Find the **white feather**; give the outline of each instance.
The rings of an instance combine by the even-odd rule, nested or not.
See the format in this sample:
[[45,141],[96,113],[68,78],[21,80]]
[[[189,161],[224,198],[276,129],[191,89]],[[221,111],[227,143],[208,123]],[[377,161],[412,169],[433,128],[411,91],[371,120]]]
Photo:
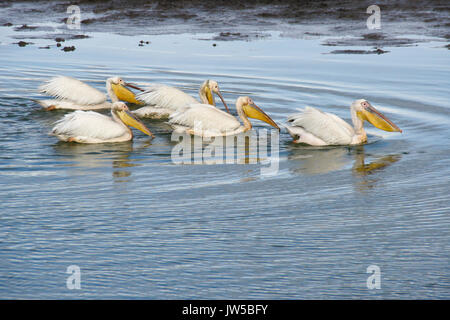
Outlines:
[[159,107],[151,106],[145,106],[133,111],[132,110],[133,114],[141,118],[165,119],[169,118],[170,115],[174,113],[173,109]]
[[206,104],[192,104],[183,111],[172,114],[168,123],[174,127],[178,131],[182,128],[206,131],[205,135],[221,135],[233,133],[242,127],[239,121],[235,117],[228,113],[218,109],[216,107]]
[[346,145],[352,143],[352,139],[355,135],[354,129],[345,121],[333,114],[327,113],[311,107],[306,107],[303,112],[292,115],[288,117],[288,131],[292,136],[297,135],[300,137],[299,142],[307,143],[313,145]]
[[296,143],[303,143],[316,146],[322,146],[327,145],[327,143],[319,138],[308,132],[304,129],[302,127],[296,126],[285,126],[289,134],[294,138]]
[[100,104],[92,105],[81,105],[71,101],[65,100],[45,99],[47,100],[33,100],[35,101],[43,107],[46,108],[54,107],[52,108],[56,109],[79,110],[91,110],[110,109],[111,107],[111,103],[109,102],[104,102]]
[[129,131],[125,125],[117,122],[112,118],[92,111],[82,111],[78,110],[64,116],[61,120],[57,121],[55,126],[52,131],[53,134],[57,136],[62,140],[66,140],[69,138],[74,138],[78,140],[83,140],[83,142],[96,142],[112,140],[116,139],[128,133]]
[[137,100],[141,101],[152,108],[143,107],[135,111],[135,114],[142,117],[154,117],[161,118],[178,111],[181,111],[191,104],[197,104],[199,103],[195,98],[176,88],[160,84],[155,84],[145,89],[147,90],[141,93],[136,96]]
[[105,94],[81,81],[67,76],[60,76],[52,78],[39,87],[40,92],[47,94],[61,100],[67,100],[78,105],[93,105],[105,103],[107,99]]

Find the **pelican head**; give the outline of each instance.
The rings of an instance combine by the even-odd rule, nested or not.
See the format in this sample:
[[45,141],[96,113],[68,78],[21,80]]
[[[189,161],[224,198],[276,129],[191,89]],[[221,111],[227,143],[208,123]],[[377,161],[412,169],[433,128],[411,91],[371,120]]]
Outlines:
[[351,108],[356,112],[356,116],[362,121],[366,120],[376,127],[382,130],[392,132],[401,132],[403,131],[399,128],[385,116],[371,105],[367,100],[363,99],[359,99],[352,103]]
[[214,100],[213,93],[217,94],[221,100],[225,107],[228,113],[230,113],[229,109],[220,91],[219,86],[217,82],[213,80],[206,80],[202,85],[200,89],[200,96],[206,96],[206,98],[208,102],[208,104],[213,105],[215,106],[215,102]]
[[280,130],[279,126],[260,108],[255,104],[251,98],[247,96],[237,98],[236,107],[239,115],[243,118],[242,115],[243,112],[245,116],[263,121],[269,124],[279,130]]
[[121,102],[114,102],[111,108],[111,113],[112,111],[113,116],[121,120],[124,124],[135,128],[148,135],[152,137],[154,137],[154,136],[148,128],[139,120],[131,113],[128,107],[125,103]]
[[133,84],[125,82],[121,77],[116,76],[114,77],[108,78],[106,82],[107,91],[110,92],[109,87],[117,98],[117,100],[119,100],[129,102],[135,104],[143,104],[135,99],[135,94],[125,87],[129,87],[140,91],[145,91]]

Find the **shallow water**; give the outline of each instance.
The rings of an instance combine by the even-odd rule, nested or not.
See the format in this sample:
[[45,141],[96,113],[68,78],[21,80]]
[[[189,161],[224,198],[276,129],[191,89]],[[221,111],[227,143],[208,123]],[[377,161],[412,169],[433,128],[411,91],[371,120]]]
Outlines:
[[[34,39],[35,45],[22,48],[8,43],[9,30],[3,27],[0,51],[0,213],[0,298],[67,298],[232,299],[427,298],[450,298],[449,239],[449,114],[449,53],[440,42],[426,42],[414,47],[389,48],[390,53],[381,55],[333,55],[328,52],[342,47],[324,47],[319,40],[286,39],[275,32],[267,39],[249,42],[243,41],[218,42],[216,47],[201,39],[211,35],[191,34],[152,36],[150,46],[137,47],[140,37],[93,33],[91,38],[76,42],[76,51],[66,53],[56,49],[38,50],[37,46],[46,44],[45,40]],[[44,112],[31,99],[39,98],[36,88],[45,79],[60,74],[74,76],[104,91],[104,79],[117,74],[134,83],[158,82],[178,86],[195,95],[199,85],[207,78],[217,80],[230,107],[238,95],[247,94],[278,123],[283,123],[287,115],[306,105],[315,106],[349,120],[349,105],[354,99],[365,98],[390,118],[403,130],[403,134],[382,132],[368,125],[369,143],[365,146],[317,148],[294,145],[285,130],[281,131],[279,143],[279,169],[275,174],[261,175],[262,164],[174,164],[171,159],[171,134],[161,121],[145,121],[157,137],[153,140],[136,131],[133,143],[86,145],[60,143],[49,133],[53,125],[65,112]],[[381,290],[368,290],[366,267],[374,264],[381,268]],[[66,268],[77,264],[81,269],[81,290],[68,290]],[[255,130],[269,128],[255,120]]]

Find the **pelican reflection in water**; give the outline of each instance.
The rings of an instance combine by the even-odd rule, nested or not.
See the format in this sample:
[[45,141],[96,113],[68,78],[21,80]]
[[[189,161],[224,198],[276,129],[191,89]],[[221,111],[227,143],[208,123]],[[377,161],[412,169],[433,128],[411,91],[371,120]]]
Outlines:
[[376,173],[385,169],[389,166],[401,159],[401,154],[393,154],[379,157],[375,158],[375,160],[368,162],[365,161],[365,155],[364,151],[363,146],[358,146],[355,155],[355,161],[352,168],[352,171],[356,179],[355,181],[357,190],[361,192],[367,191],[373,188],[378,181],[379,183],[379,177],[377,177]]
[[296,168],[290,168],[293,173],[312,175],[319,174],[323,174],[348,168],[350,167],[355,176],[364,177],[383,169],[400,160],[401,154],[395,154],[383,156],[371,156],[371,161],[367,162],[364,146],[344,147],[312,148],[305,147],[299,148],[295,146],[292,147],[288,156],[288,160],[297,162]]
[[112,166],[112,175],[115,182],[124,182],[129,181],[128,177],[132,176],[132,168],[143,165],[131,155],[138,152],[143,152],[152,145],[152,141],[144,140],[137,142],[128,141],[112,144],[108,143],[102,144],[71,144],[60,142],[53,145],[53,149],[59,160],[63,162],[63,166],[76,173],[85,174],[85,170],[89,170],[90,174],[95,174],[96,170],[102,174],[104,173],[104,168]]

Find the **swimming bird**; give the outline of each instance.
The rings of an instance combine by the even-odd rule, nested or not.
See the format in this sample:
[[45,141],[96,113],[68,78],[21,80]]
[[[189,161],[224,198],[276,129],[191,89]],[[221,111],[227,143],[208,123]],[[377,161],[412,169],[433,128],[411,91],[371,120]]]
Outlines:
[[[148,87],[146,91],[138,94],[136,98],[148,105],[138,109],[133,112],[136,116],[141,117],[157,119],[165,119],[174,113],[184,110],[188,106],[192,104],[199,104],[199,101],[177,88],[159,84],[155,84],[149,87]],[[204,81],[199,90],[200,102],[203,104],[209,104],[215,106],[214,94],[218,95],[223,103],[227,111],[229,112],[228,107],[221,93],[217,82],[212,80]]]
[[393,132],[403,132],[399,128],[380,112],[373,107],[366,99],[360,99],[354,101],[351,105],[350,110],[353,127],[337,116],[333,114],[324,112],[312,107],[307,107],[300,113],[294,114],[288,117],[286,129],[293,138],[295,143],[302,143],[315,146],[334,145],[352,145],[361,144],[367,142],[367,136],[363,127],[364,121],[368,121],[373,125],[381,130]]
[[236,107],[239,118],[244,122],[242,126],[237,118],[232,115],[207,104],[193,104],[183,111],[173,114],[170,118],[168,122],[176,132],[185,132],[190,134],[208,137],[213,136],[224,136],[233,135],[248,131],[252,128],[252,124],[248,119],[248,117],[261,120],[280,130],[278,126],[266,113],[256,106],[251,98],[246,96],[237,98]]
[[78,110],[71,113],[67,114],[57,122],[52,131],[53,135],[57,136],[60,140],[68,142],[89,143],[122,142],[131,140],[134,137],[129,125],[152,137],[154,137],[148,128],[140,121],[133,116],[124,102],[113,102],[111,109],[112,118],[93,111],[86,111]]
[[[82,110],[91,110],[110,109],[113,103],[107,102],[107,96],[102,92],[81,81],[71,77],[63,76],[57,76],[47,81],[39,87],[40,92],[54,97],[56,99],[40,100],[34,100],[47,110],[61,109]],[[144,91],[133,84],[127,83],[120,77],[111,77],[106,80],[106,90],[112,102],[116,102],[120,100],[136,104],[142,104],[134,98],[134,93],[127,89],[126,86],[142,91]]]

